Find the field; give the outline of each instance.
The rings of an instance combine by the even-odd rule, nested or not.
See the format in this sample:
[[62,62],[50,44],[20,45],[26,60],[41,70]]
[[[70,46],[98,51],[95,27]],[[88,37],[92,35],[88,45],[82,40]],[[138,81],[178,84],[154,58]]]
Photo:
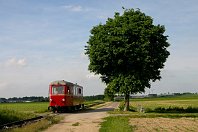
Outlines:
[[[151,109],[153,110],[160,107],[160,108],[164,108],[166,109],[171,108],[175,108],[175,109],[179,108],[186,109],[189,107],[196,108],[198,108],[198,95],[187,95],[183,96],[168,97],[154,98],[132,99],[130,101],[130,108],[136,111],[137,112],[124,112],[117,110],[119,111],[110,112],[111,116],[107,117],[101,125],[101,127],[100,131],[103,132],[107,131],[107,130],[111,132],[116,131],[116,129],[112,123],[113,122],[119,122],[119,121],[121,117],[122,123],[117,123],[117,128],[126,128],[126,124],[129,124],[128,125],[127,129],[119,132],[125,132],[125,131],[129,132],[133,131],[137,132],[148,131],[154,132],[165,131],[169,132],[176,131],[186,132],[189,131],[196,132],[198,129],[198,110],[193,113],[180,113],[176,112],[170,113],[165,113],[155,112],[147,113],[146,110]],[[121,105],[120,107],[122,108],[123,103],[121,101]],[[140,110],[143,109],[143,111]]]
[[162,107],[166,108],[171,107],[181,107],[185,108],[190,107],[198,107],[198,95],[187,95],[183,96],[169,97],[154,98],[150,98],[136,99],[132,99],[130,103],[131,106],[136,108],[139,109],[140,107],[145,109],[150,108],[148,109],[153,109],[158,107]]

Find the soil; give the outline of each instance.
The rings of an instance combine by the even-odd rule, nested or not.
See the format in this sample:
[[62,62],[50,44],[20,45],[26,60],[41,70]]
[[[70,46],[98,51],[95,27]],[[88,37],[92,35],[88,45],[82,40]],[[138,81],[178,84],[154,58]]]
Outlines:
[[63,120],[59,123],[54,125],[46,130],[44,131],[47,132],[98,132],[100,127],[100,123],[101,123],[103,118],[104,118],[109,115],[108,114],[107,111],[110,111],[118,107],[119,103],[117,102],[111,102],[113,103],[108,103],[104,106],[100,108],[94,110],[90,110],[83,112],[72,113],[63,115],[65,116]]
[[170,132],[189,132],[189,131],[193,132],[197,132],[198,128],[198,118],[174,118],[176,119],[170,118],[131,118],[130,120],[130,124],[135,128],[134,131],[137,132],[157,132],[161,131]]

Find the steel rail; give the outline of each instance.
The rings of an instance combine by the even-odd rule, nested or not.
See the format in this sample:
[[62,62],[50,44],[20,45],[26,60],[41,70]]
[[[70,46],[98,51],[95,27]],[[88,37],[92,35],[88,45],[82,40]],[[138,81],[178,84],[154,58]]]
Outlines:
[[40,116],[32,118],[19,121],[15,121],[15,122],[8,123],[1,125],[0,126],[0,130],[3,129],[5,129],[13,127],[21,126],[28,123],[40,120],[41,119],[45,117],[43,116]]

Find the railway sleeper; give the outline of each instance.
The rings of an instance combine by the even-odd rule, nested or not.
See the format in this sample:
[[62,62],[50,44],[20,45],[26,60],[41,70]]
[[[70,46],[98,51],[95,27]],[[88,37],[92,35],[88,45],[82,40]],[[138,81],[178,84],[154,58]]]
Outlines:
[[0,126],[0,131],[2,129],[6,129],[14,127],[18,127],[22,126],[31,122],[34,122],[39,120],[45,117],[41,116],[37,116],[39,117],[36,117],[29,119],[18,121],[5,124],[1,125]]

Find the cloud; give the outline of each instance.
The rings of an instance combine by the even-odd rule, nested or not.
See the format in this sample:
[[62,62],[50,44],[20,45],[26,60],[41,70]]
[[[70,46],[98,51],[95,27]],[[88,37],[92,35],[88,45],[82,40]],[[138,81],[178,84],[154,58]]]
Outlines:
[[79,12],[83,11],[83,10],[82,6],[78,5],[67,5],[63,6],[64,8],[64,9],[70,10],[68,11]]
[[94,8],[88,7],[84,7],[80,5],[63,5],[65,6],[61,6],[61,9],[67,10],[73,12],[91,12],[89,11],[93,12],[97,10]]
[[0,82],[0,88],[1,90],[6,88],[8,85],[8,83],[4,82]]
[[7,60],[6,62],[6,66],[16,66],[23,67],[27,66],[27,62],[25,58],[17,59],[14,57],[12,58]]

